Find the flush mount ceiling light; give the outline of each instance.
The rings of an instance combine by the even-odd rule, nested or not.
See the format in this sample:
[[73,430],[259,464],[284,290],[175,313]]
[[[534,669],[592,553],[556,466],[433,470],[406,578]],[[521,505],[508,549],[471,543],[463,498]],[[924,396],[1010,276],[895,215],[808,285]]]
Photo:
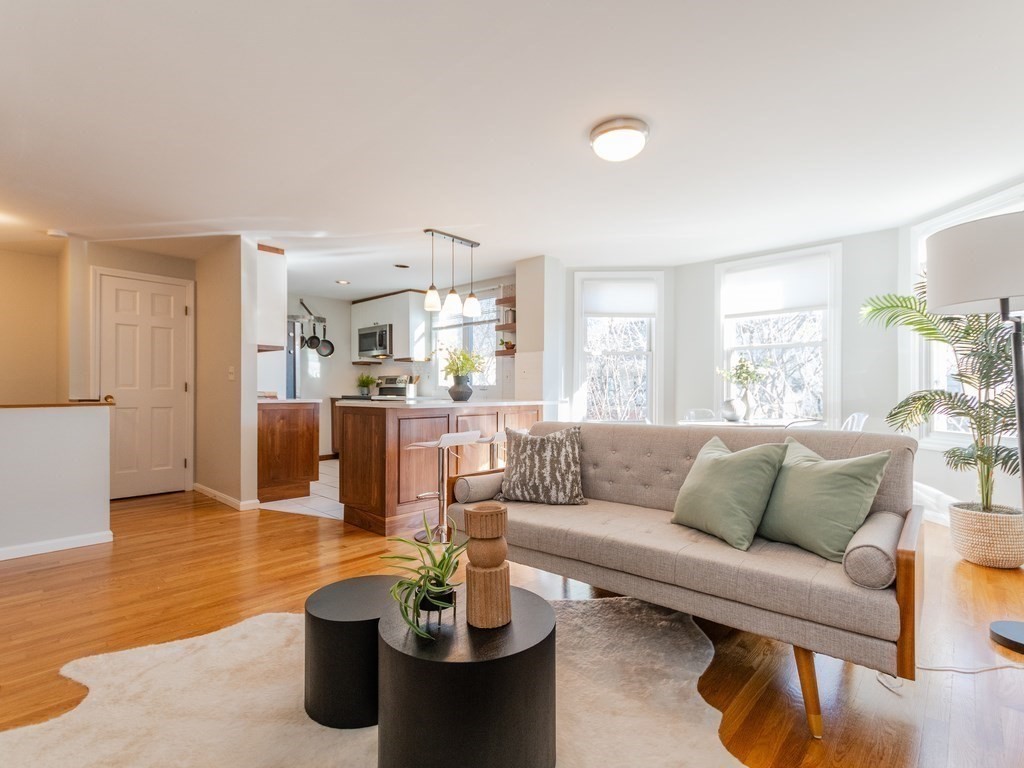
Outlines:
[[632,158],[639,154],[645,147],[649,133],[649,127],[643,120],[631,117],[617,117],[601,123],[593,128],[590,135],[590,144],[599,158],[612,162],[621,162]]
[[336,280],[336,284],[344,286],[345,285],[349,285],[351,281],[347,280]]

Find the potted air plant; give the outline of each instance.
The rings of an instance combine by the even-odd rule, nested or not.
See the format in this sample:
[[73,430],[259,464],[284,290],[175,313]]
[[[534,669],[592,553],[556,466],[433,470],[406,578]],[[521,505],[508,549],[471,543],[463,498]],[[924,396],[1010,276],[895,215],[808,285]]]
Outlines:
[[452,530],[452,537],[441,550],[436,549],[439,543],[434,540],[432,530],[424,513],[424,528],[427,532],[427,541],[421,542],[400,537],[393,537],[388,540],[406,544],[416,548],[416,556],[401,554],[384,555],[380,559],[398,561],[393,567],[408,573],[390,589],[390,595],[398,603],[403,620],[417,636],[427,639],[435,639],[419,624],[422,612],[442,611],[455,605],[455,589],[459,584],[452,581],[459,565],[459,558],[466,548],[466,543],[457,544],[455,540],[456,525],[449,516],[448,523]]
[[[765,380],[767,373],[756,367],[749,358],[741,357],[730,371],[719,369],[718,373],[727,381],[732,383],[741,388],[742,392],[739,400],[742,404],[743,414],[739,417],[748,422],[752,415],[752,408],[749,398],[749,391],[752,386]],[[725,401],[725,405],[734,412],[739,410],[735,399]]]
[[474,392],[469,382],[471,373],[481,373],[484,369],[484,361],[482,356],[461,348],[446,350],[447,359],[443,371],[445,375],[453,378],[454,382],[453,386],[449,388],[448,392],[453,401],[468,401]]
[[1011,331],[997,314],[946,316],[927,311],[925,284],[920,283],[912,296],[888,294],[870,298],[860,312],[866,321],[908,328],[926,340],[949,345],[955,358],[954,390],[932,389],[910,393],[886,415],[889,426],[904,432],[938,415],[954,419],[968,428],[972,442],[965,446],[955,446],[944,451],[945,464],[953,470],[976,472],[980,502],[950,504],[950,528],[955,551],[968,561],[993,567],[1014,568],[1024,564],[1024,515],[1017,509],[993,503],[997,468],[1011,475],[1020,474],[1020,458],[1016,449],[1002,442],[1017,431],[1010,338]]

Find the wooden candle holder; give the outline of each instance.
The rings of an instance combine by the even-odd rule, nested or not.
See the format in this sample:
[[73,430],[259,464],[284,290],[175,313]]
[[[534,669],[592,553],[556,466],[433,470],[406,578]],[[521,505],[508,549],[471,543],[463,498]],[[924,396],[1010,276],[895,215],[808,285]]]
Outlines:
[[497,502],[484,502],[465,508],[465,532],[469,539],[466,552],[470,562],[467,568],[467,621],[470,626],[487,629],[502,627],[511,621],[511,597],[509,565],[506,559],[508,549],[505,537],[507,526],[507,506]]

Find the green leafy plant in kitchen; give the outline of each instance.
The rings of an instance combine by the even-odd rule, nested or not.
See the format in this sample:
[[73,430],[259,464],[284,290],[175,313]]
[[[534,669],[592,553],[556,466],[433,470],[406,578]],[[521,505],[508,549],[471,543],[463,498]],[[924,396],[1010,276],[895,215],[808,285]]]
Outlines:
[[368,388],[373,386],[376,384],[377,378],[374,376],[366,374],[360,374],[357,379],[357,386],[361,388]]
[[950,389],[931,389],[914,392],[897,404],[887,415],[887,424],[902,432],[927,422],[937,414],[951,419],[970,430],[970,445],[949,447],[944,453],[946,464],[953,470],[973,470],[977,473],[981,512],[1001,512],[993,498],[997,467],[1012,476],[1020,473],[1020,459],[1015,448],[1002,444],[1003,439],[1016,433],[1016,422],[1010,330],[997,314],[945,316],[927,312],[926,285],[922,282],[915,286],[914,296],[887,294],[869,298],[860,313],[864,321],[881,323],[887,328],[898,326],[910,329],[924,339],[949,346],[954,353],[955,371],[949,376],[954,384]]
[[485,368],[483,357],[479,354],[471,352],[465,349],[449,349],[444,351],[447,356],[443,371],[445,375],[450,377],[467,376],[473,373],[481,373]]
[[[428,540],[421,542],[400,537],[390,537],[389,541],[406,544],[415,548],[416,555],[395,554],[380,556],[384,560],[391,560],[401,564],[391,566],[409,573],[391,588],[390,595],[398,603],[402,618],[415,634],[426,639],[434,639],[419,623],[422,611],[441,610],[454,607],[454,590],[459,584],[451,581],[459,566],[459,558],[466,548],[466,543],[460,545],[455,542],[455,522],[447,518],[453,534],[450,540],[440,551],[435,548],[440,544],[434,540],[432,530],[424,512],[423,520]],[[404,563],[416,563],[411,566]]]

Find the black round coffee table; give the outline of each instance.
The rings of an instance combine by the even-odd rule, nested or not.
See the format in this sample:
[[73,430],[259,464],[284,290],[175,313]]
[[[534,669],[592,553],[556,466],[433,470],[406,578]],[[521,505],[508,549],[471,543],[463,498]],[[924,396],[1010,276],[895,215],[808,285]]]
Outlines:
[[[379,724],[378,768],[449,768],[453,766],[477,766],[491,768],[553,768],[555,764],[555,615],[550,605],[535,593],[512,587],[512,623],[500,629],[477,629],[467,626],[463,611],[444,611],[439,629],[435,612],[430,629],[436,640],[420,639],[407,628],[396,607],[383,615],[379,625]],[[466,605],[463,594],[459,596],[457,605]]]
[[305,708],[308,715],[317,722],[333,728],[359,728],[376,725],[378,713],[378,620],[390,607],[397,611],[397,605],[388,593],[398,576],[366,576],[348,579],[325,586],[310,595],[305,604]]

